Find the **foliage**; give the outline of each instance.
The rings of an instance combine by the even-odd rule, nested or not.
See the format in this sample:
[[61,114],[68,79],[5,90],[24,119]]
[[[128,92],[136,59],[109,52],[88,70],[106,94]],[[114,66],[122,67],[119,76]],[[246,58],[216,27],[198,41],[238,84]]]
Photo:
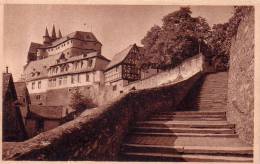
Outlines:
[[73,92],[71,96],[70,107],[76,111],[82,112],[83,111],[86,109],[95,107],[95,104],[89,99],[83,96],[78,87],[77,87],[74,92]]
[[217,24],[213,25],[211,34],[207,41],[210,48],[211,52],[206,54],[206,56],[215,67],[215,68],[219,67],[219,69],[228,69],[229,65],[228,63],[229,59],[229,53],[230,51],[232,38],[237,34],[238,27],[241,21],[247,14],[253,10],[253,7],[249,6],[235,6],[234,9],[234,13],[232,17],[230,18],[228,22],[221,24]]
[[191,15],[192,13],[189,7],[182,7],[177,11],[175,11],[163,17],[163,22],[162,26],[155,25],[148,31],[146,35],[141,41],[144,46],[145,51],[143,64],[147,66],[156,64],[157,68],[165,69],[169,68],[174,67],[180,63],[187,58],[197,54],[200,50],[206,58],[206,60],[213,64],[216,68],[221,70],[228,69],[229,54],[231,43],[232,38],[236,35],[238,28],[240,22],[247,14],[253,10],[253,6],[235,6],[233,15],[228,22],[221,24],[217,24],[213,25],[212,30],[205,19],[201,17],[192,17]]
[[199,44],[209,36],[210,32],[210,28],[208,24],[204,18],[200,17],[192,17],[191,14],[192,13],[189,7],[182,7],[177,11],[170,13],[162,18],[163,23],[162,28],[156,25],[151,28],[141,42],[144,45],[145,51],[146,62],[157,63],[159,67],[164,69],[175,66],[181,62],[185,59],[198,53],[199,49]]

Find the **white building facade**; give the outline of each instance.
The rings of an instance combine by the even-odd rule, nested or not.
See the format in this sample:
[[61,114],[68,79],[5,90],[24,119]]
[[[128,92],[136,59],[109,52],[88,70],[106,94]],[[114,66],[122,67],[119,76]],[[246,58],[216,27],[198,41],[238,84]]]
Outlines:
[[28,90],[31,96],[35,96],[36,100],[41,98],[41,94],[44,94],[51,90],[60,89],[65,89],[71,87],[76,87],[94,85],[100,85],[104,84],[104,76],[103,72],[109,61],[108,59],[101,55],[101,44],[92,33],[88,32],[77,31],[62,37],[60,30],[57,38],[56,36],[55,27],[53,27],[52,36],[50,36],[46,27],[45,37],[43,35],[43,44],[35,43],[31,43],[28,54],[27,63],[24,67],[24,71],[23,76],[26,82]]

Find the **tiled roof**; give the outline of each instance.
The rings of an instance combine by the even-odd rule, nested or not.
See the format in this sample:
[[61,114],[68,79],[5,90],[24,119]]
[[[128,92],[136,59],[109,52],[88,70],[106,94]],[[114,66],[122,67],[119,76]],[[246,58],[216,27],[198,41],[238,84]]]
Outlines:
[[109,69],[118,64],[122,62],[127,56],[129,52],[132,48],[134,45],[129,45],[128,47],[115,55],[113,57],[111,61],[107,66],[106,69]]
[[14,83],[15,85],[16,92],[18,96],[23,96],[23,94],[26,90],[27,86],[26,88],[26,83],[24,82],[16,82]]
[[[25,67],[24,72],[27,81],[31,81],[29,80],[44,78],[48,76],[48,69],[49,67],[57,65],[85,59],[89,58],[98,57],[105,60],[109,61],[108,59],[103,56],[98,52],[90,52],[84,57],[83,55],[79,55],[68,58],[65,62],[57,63],[57,60],[61,57],[62,53],[56,54],[40,60],[32,61]],[[101,66],[99,65],[95,62],[93,67],[89,67],[84,69],[76,70],[72,70],[68,72],[64,72],[63,74],[74,73],[85,72],[100,70],[104,70],[105,68],[105,66]],[[32,76],[32,73],[34,73],[34,76]],[[62,74],[58,74],[61,75],[63,75]]]
[[30,99],[29,93],[27,89],[26,83],[24,82],[16,82],[14,83],[17,96],[22,96],[22,97],[26,96],[27,97],[27,101],[29,101],[28,103],[30,103]]
[[34,105],[30,105],[30,110],[27,117],[31,118],[32,117],[38,117],[46,119],[61,119],[65,117],[65,112],[63,111],[63,107],[61,106],[46,106]]
[[[41,78],[47,77],[48,73],[47,68],[48,70],[48,67],[55,64],[57,59],[58,59],[61,54],[60,52],[59,54],[50,56],[46,58],[40,60],[32,61],[27,65],[26,66],[24,70],[24,74],[25,74],[27,80],[29,80]],[[31,73],[33,73],[35,74],[32,78]]]

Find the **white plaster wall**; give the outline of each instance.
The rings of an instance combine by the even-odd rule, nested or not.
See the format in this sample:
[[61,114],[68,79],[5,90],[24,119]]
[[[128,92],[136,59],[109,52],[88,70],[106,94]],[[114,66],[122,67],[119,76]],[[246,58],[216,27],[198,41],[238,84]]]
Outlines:
[[[42,79],[40,80],[36,80],[25,83],[27,84],[28,91],[30,94],[35,93],[39,93],[46,92],[48,88],[48,80],[46,79]],[[38,88],[38,82],[41,81],[41,88]],[[34,89],[32,89],[32,84],[34,81],[35,85]]]
[[[49,54],[47,55],[54,55],[58,53],[60,53],[67,49],[72,47],[72,45],[71,40],[69,40],[59,45],[52,48],[48,48],[49,49],[45,51]],[[52,49],[52,52],[51,50]]]

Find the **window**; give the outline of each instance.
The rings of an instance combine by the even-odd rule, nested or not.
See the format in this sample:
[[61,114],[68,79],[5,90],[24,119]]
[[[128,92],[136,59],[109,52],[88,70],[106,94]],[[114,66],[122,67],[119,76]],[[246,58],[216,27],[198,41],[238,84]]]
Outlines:
[[63,84],[66,85],[67,83],[67,76],[64,76],[63,79]]
[[48,81],[48,87],[51,87],[52,86],[51,82],[52,84],[52,80],[50,78]]
[[74,76],[72,74],[71,79],[71,84],[74,84]]
[[81,69],[83,66],[83,61],[81,61]]
[[88,66],[91,67],[93,62],[91,58],[89,61],[88,59]]
[[113,87],[113,91],[115,91],[117,89],[117,85],[114,85]]
[[59,81],[59,85],[62,85],[62,78],[60,76]]
[[38,81],[38,89],[42,88],[41,87],[41,81]]
[[86,82],[89,82],[89,74],[86,74]]
[[35,87],[35,82],[32,82],[32,91]]
[[78,83],[80,83],[80,74],[78,74],[77,79],[78,79]]
[[54,78],[53,81],[53,87],[57,86],[56,85],[56,78]]
[[36,95],[36,99],[39,100],[41,99],[41,96],[40,95]]

